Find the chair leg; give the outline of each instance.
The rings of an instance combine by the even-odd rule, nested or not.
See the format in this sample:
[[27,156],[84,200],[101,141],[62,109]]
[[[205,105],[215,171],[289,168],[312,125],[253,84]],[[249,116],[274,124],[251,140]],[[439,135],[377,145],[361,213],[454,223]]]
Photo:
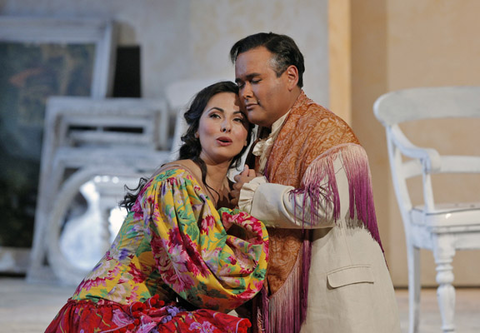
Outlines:
[[48,245],[44,242],[48,235],[49,218],[53,207],[53,202],[61,184],[64,170],[62,165],[48,167],[42,170],[42,174],[40,175],[39,192],[35,217],[35,226],[33,244],[30,259],[30,266],[27,273],[27,280],[31,282],[41,282],[48,281],[55,278],[50,266],[45,263],[47,257]]
[[437,275],[436,276],[436,280],[439,285],[437,292],[437,296],[442,322],[442,329],[444,333],[454,333],[455,331],[454,323],[455,301],[455,289],[452,284],[454,279],[453,268],[451,264],[455,255],[454,238],[452,235],[442,234],[436,234],[434,237],[434,241],[433,252],[436,264]]
[[418,333],[420,312],[420,297],[421,293],[420,282],[420,250],[416,248],[411,244],[407,241],[408,278],[409,282],[408,286],[409,294],[409,326],[408,333]]

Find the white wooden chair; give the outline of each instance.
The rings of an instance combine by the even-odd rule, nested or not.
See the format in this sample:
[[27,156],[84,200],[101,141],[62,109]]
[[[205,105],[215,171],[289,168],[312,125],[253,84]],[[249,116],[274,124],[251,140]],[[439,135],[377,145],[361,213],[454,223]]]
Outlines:
[[[69,276],[78,276],[74,266],[65,259],[58,247],[58,239],[62,225],[59,219],[64,218],[58,211],[65,211],[82,184],[75,180],[81,179],[85,182],[97,175],[120,176],[149,174],[160,165],[170,160],[171,154],[168,144],[167,124],[168,112],[164,99],[102,98],[76,97],[50,97],[47,104],[45,120],[45,133],[42,148],[42,154],[33,246],[31,254],[31,261],[27,276],[29,281],[42,281],[56,279],[52,272],[65,283],[76,282],[74,278],[70,280]],[[118,192],[123,195],[123,185],[118,185]],[[57,202],[61,202],[65,207],[60,206]]]
[[[452,263],[456,250],[480,249],[480,202],[474,203],[455,202],[451,203],[439,203],[435,201],[432,188],[432,175],[444,173],[480,173],[480,152],[475,156],[452,156],[440,155],[435,148],[423,148],[415,146],[399,127],[401,123],[434,118],[480,118],[480,87],[436,87],[434,88],[418,88],[396,91],[385,94],[378,98],[374,105],[374,112],[379,121],[385,126],[392,179],[405,230],[408,259],[409,305],[409,333],[418,332],[420,311],[420,249],[427,249],[433,251],[436,267],[436,280],[439,285],[437,291],[438,300],[442,321],[442,332],[455,332],[454,320],[455,304],[455,290],[452,284],[454,277]],[[406,179],[422,176],[423,196],[423,206],[413,206]]]
[[[69,233],[74,235],[79,226],[78,220],[83,222],[81,229],[92,233],[89,245],[89,253],[103,253],[110,245],[111,236],[109,232],[108,214],[117,204],[124,194],[124,184],[128,184],[129,188],[135,187],[141,176],[148,177],[162,164],[177,158],[182,136],[187,128],[183,115],[190,101],[197,92],[220,79],[211,78],[183,80],[173,83],[166,88],[166,99],[145,99],[115,98],[97,99],[78,97],[51,97],[48,102],[46,115],[38,202],[36,213],[34,243],[28,277],[30,281],[57,279],[61,284],[76,285],[90,269],[78,265],[77,261],[66,255],[61,248],[62,229],[69,227],[65,222],[68,211],[83,185],[99,177],[109,180],[94,183],[100,197],[98,201],[87,200],[87,208],[83,215],[67,221],[73,223]],[[82,240],[76,239],[80,242],[78,247],[83,249]],[[169,129],[169,124],[173,125],[174,130]],[[88,230],[88,225],[93,226],[92,230]]]

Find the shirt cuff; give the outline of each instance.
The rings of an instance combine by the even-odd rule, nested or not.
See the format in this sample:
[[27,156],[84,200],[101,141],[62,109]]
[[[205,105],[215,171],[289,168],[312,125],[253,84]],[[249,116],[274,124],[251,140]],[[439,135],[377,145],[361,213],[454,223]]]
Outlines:
[[250,215],[252,208],[252,202],[256,191],[258,187],[262,184],[266,184],[267,182],[266,177],[260,176],[262,177],[257,177],[253,179],[248,183],[244,183],[240,192],[239,200],[238,205],[240,210],[244,211]]

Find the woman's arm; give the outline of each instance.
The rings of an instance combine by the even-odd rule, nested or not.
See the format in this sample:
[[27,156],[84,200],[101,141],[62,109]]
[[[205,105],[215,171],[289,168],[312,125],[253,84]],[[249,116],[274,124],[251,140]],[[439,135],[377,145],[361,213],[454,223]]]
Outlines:
[[[217,211],[196,178],[185,168],[163,170],[155,177],[142,198],[145,220],[149,225],[152,237],[151,244],[158,269],[164,281],[180,296],[199,308],[208,308],[225,311],[235,308],[251,298],[261,289],[266,270],[268,251],[268,236],[264,225],[256,219],[245,213],[224,208]],[[227,234],[223,222],[235,224],[247,231],[248,238],[242,239]]]

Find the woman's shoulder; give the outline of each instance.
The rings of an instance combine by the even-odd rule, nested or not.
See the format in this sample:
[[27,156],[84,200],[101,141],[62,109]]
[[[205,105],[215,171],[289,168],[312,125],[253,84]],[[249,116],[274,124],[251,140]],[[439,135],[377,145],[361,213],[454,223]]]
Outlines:
[[183,160],[179,160],[167,163],[161,166],[157,173],[160,174],[169,171],[178,171],[179,175],[184,173],[185,171],[195,178],[197,182],[201,183],[202,176],[200,167],[196,163],[188,159]]

